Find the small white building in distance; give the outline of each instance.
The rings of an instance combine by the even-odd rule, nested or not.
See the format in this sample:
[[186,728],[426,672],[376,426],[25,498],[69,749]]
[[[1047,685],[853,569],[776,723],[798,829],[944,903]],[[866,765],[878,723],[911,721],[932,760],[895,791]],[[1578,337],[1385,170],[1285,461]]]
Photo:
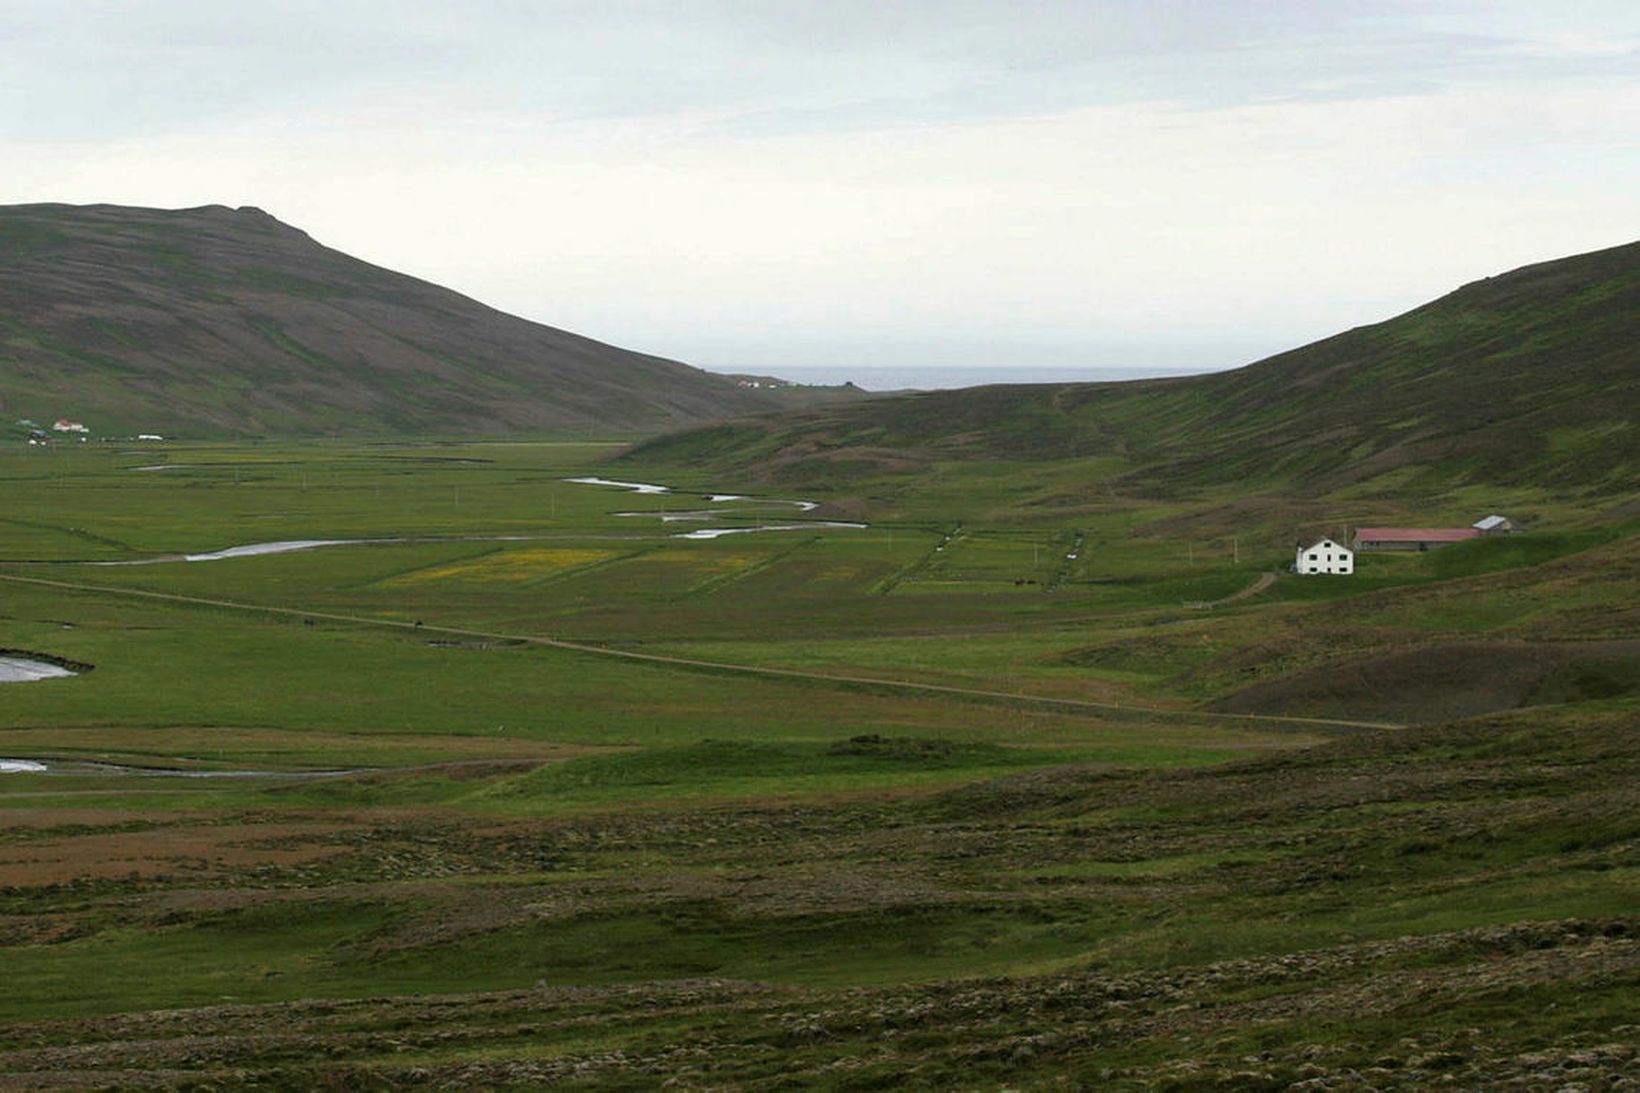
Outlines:
[[1505,516],[1494,514],[1486,517],[1471,526],[1483,536],[1494,536],[1512,534],[1523,532],[1524,528]]
[[1347,575],[1353,573],[1353,551],[1329,539],[1325,538],[1307,546],[1300,543],[1293,571],[1299,574],[1328,574]]

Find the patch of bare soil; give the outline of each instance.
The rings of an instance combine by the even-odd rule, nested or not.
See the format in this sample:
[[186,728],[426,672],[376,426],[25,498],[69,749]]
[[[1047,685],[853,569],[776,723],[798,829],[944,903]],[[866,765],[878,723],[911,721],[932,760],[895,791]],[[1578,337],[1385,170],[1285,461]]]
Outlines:
[[127,879],[184,876],[200,878],[238,874],[251,866],[285,867],[313,862],[344,852],[342,848],[313,841],[314,837],[334,831],[331,825],[284,823],[251,823],[170,827],[161,831],[146,827],[132,831],[115,830],[37,839],[0,847],[0,887],[24,887],[113,878]]
[[184,816],[180,813],[145,812],[133,810],[82,808],[25,808],[7,807],[3,813],[4,842],[24,831],[77,830],[87,828],[105,829],[125,825],[157,826],[178,821]]

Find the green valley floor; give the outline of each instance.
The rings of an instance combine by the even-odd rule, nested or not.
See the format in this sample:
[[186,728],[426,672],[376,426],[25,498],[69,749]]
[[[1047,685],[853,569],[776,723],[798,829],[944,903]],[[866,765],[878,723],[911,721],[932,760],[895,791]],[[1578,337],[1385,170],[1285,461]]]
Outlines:
[[[1628,1088],[1639,1081],[1640,539],[1624,497],[1515,496],[1539,518],[1531,535],[1408,557],[1366,556],[1353,578],[1299,578],[1283,571],[1294,528],[1346,516],[1359,499],[1092,496],[1073,511],[1031,500],[1061,496],[1077,467],[943,469],[939,476],[774,494],[679,467],[637,468],[609,441],[68,445],[0,452],[0,653],[75,673],[0,688],[0,959],[0,1087],[673,1088]],[[1479,499],[1463,494],[1373,502],[1385,516],[1464,511]]]

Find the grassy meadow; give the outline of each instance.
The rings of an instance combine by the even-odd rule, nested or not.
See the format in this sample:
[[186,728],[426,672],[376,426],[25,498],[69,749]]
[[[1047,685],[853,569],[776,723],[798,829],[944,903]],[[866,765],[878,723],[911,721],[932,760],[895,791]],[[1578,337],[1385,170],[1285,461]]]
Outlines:
[[[905,474],[843,470],[808,493],[712,477],[699,466],[634,463],[615,436],[603,441],[76,444],[0,450],[0,648],[79,668],[74,677],[0,686],[0,758],[47,762],[49,773],[0,773],[0,936],[7,974],[0,1084],[403,1087],[731,1085],[1265,1087],[1353,1074],[1361,1087],[1487,1086],[1548,1073],[1598,1089],[1633,1071],[1640,694],[1640,553],[1632,498],[1464,489],[1424,496],[1247,497],[1221,484],[1157,501],[1102,490],[1110,459],[955,461]],[[1532,533],[1420,555],[1367,555],[1349,579],[1287,575],[1294,535],[1364,522],[1465,523],[1492,510],[1529,514]],[[326,540],[302,551],[186,560],[237,546]],[[668,494],[570,482],[584,476],[668,484]]]

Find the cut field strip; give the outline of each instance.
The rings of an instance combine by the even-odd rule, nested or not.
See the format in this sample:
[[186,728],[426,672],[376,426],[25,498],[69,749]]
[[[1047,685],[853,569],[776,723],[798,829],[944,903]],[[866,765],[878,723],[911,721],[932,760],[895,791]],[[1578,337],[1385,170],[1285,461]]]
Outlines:
[[726,573],[710,576],[694,584],[671,598],[672,602],[714,593],[766,571],[800,551],[819,541],[818,537],[809,537],[749,564]]

